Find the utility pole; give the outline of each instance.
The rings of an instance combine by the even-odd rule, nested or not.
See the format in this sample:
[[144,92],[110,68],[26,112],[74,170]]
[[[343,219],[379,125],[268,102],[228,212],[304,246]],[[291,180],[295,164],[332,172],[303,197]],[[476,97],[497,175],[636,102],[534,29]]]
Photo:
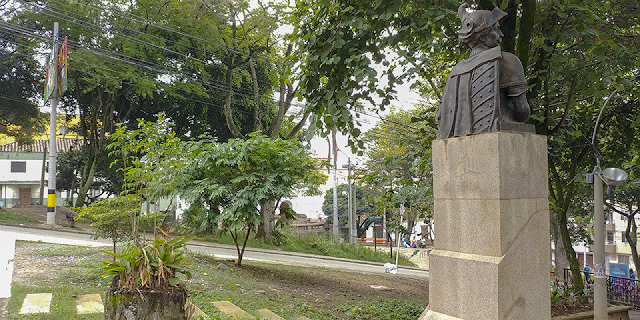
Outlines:
[[356,202],[357,198],[356,195],[356,191],[355,184],[351,189],[352,194],[351,198],[352,200],[351,211],[350,215],[352,218],[352,224],[353,226],[351,236],[353,239],[353,246],[357,248],[357,227]]
[[[58,88],[57,82],[58,60],[58,33],[59,27],[58,22],[54,22],[53,41],[53,47],[47,71],[47,84],[45,90],[49,87],[52,89],[48,92],[51,96],[50,103],[51,107],[50,118],[50,135],[49,158],[49,174],[48,185],[47,208],[47,218],[46,223],[51,225],[55,224],[56,212],[56,203],[55,205],[56,196],[55,192],[56,188],[56,159],[57,149],[56,145],[57,119],[57,105],[59,101],[59,98],[57,94]],[[45,92],[45,102],[46,104],[47,95]]]
[[353,238],[352,240],[353,231],[353,227],[352,206],[352,196],[351,175],[351,165],[350,158],[348,158],[348,162],[347,166],[348,172],[348,205],[348,223],[349,233],[348,242],[353,245]]
[[56,212],[56,174],[57,170],[56,166],[57,150],[56,144],[57,126],[57,105],[62,95],[66,89],[67,51],[66,38],[62,48],[59,47],[58,38],[59,27],[58,22],[54,22],[53,39],[53,45],[52,52],[47,67],[47,72],[44,97],[45,103],[50,99],[51,110],[50,117],[50,133],[49,156],[49,173],[47,203],[47,218],[46,223],[51,225],[55,224]]
[[332,139],[334,160],[333,171],[334,178],[333,199],[333,225],[332,229],[334,238],[335,240],[339,239],[339,232],[338,225],[339,227],[338,214],[337,191],[337,151],[338,151],[336,135],[338,131],[334,125],[332,132]]

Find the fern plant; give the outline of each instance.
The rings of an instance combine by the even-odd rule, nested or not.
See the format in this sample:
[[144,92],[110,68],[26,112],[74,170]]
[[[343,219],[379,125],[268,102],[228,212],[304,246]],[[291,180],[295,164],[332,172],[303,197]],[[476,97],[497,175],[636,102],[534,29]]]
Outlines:
[[185,244],[194,238],[182,236],[172,239],[162,230],[158,228],[158,231],[163,237],[150,242],[146,242],[138,245],[132,244],[127,245],[119,254],[104,250],[103,252],[114,257],[114,261],[104,262],[102,277],[114,276],[113,286],[128,290],[147,290],[166,289],[180,286],[178,275],[183,274],[189,279],[191,275],[186,259],[189,255]]

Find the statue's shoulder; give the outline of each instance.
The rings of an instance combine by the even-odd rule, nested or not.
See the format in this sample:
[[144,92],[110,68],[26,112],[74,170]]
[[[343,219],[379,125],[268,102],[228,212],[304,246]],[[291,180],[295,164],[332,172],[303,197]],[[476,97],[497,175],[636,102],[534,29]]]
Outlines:
[[479,66],[488,62],[496,60],[502,58],[502,53],[499,46],[494,48],[490,49],[464,60],[462,60],[455,66],[449,77],[458,75],[469,72]]
[[513,64],[517,65],[522,66],[520,59],[514,54],[510,52],[501,51],[502,60],[501,63],[504,64]]

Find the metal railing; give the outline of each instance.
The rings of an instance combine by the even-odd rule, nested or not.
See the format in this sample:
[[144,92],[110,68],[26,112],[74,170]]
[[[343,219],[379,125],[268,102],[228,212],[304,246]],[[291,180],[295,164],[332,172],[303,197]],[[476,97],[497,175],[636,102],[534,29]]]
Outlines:
[[[640,280],[614,276],[608,276],[606,280],[607,292],[607,301],[619,304],[629,305],[640,308]],[[573,286],[570,269],[564,269],[564,283],[557,281],[553,284],[564,291],[568,290]],[[581,271],[584,276],[583,280],[586,289],[593,287],[594,279],[594,273]],[[589,290],[592,296],[592,291]]]

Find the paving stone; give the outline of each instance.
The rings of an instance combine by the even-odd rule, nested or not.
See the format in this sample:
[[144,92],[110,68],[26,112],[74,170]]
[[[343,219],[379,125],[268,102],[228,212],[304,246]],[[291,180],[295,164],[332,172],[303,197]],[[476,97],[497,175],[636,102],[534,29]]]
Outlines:
[[27,294],[25,298],[21,309],[19,314],[38,313],[46,313],[50,312],[50,308],[52,297],[52,293],[40,293],[38,294]]
[[290,320],[312,320],[304,316],[300,315],[296,315]]
[[249,314],[245,311],[236,306],[232,303],[228,301],[217,301],[213,302],[210,302],[223,313],[237,318],[244,319],[254,319],[256,318]]
[[267,309],[258,309],[256,313],[258,317],[265,318],[269,320],[285,320],[285,319],[281,317]]
[[190,318],[195,318],[202,317],[206,319],[208,318],[206,314],[198,307],[189,300],[188,299],[185,308],[186,310],[191,311],[189,319]]
[[101,298],[100,294],[87,294],[81,295],[77,298],[77,314],[101,313],[105,312],[104,311],[104,307]]

